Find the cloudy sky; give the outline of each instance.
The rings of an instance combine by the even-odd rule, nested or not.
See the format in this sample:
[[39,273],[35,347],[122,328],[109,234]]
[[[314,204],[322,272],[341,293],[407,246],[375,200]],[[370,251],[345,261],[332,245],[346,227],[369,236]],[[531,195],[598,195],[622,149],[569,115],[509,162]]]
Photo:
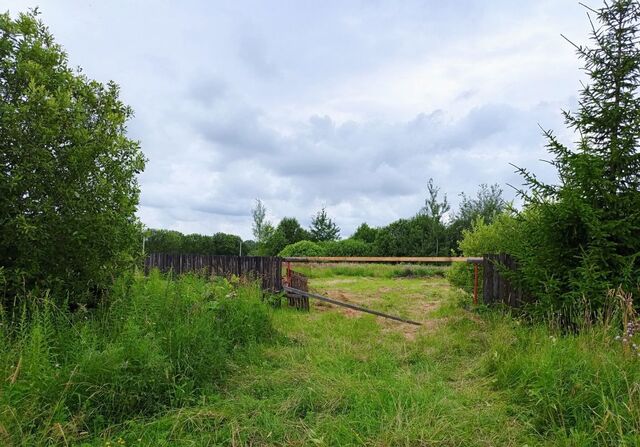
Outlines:
[[115,80],[122,88],[121,98],[133,107],[136,115],[129,125],[129,134],[140,141],[149,162],[140,180],[142,191],[139,215],[146,226],[209,234],[220,230],[251,237],[250,211],[256,198],[262,198],[274,223],[284,216],[295,216],[306,226],[314,212],[325,205],[347,237],[363,220],[376,226],[415,214],[424,203],[427,179],[432,177],[455,206],[460,192],[474,193],[479,183],[500,183],[510,199],[514,194],[507,184],[521,184],[510,163],[530,168],[547,180],[555,175],[541,159],[547,158],[539,125],[555,130],[569,142],[574,138],[563,129],[561,109],[574,109],[582,75],[579,61],[560,33],[579,43],[587,41],[588,24],[585,11],[576,0],[270,1],[136,1],[8,0],[11,14],[39,5],[43,19],[69,54],[71,64],[81,66],[87,75],[100,81]]

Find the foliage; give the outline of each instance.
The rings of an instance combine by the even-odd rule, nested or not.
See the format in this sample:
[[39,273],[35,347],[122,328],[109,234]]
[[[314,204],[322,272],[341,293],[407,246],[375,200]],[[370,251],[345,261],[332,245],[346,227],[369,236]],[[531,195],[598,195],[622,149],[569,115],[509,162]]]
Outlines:
[[378,232],[377,228],[370,227],[367,223],[363,223],[356,229],[355,233],[350,237],[353,239],[360,240],[369,243],[374,243]]
[[253,220],[252,229],[253,234],[257,243],[262,245],[269,237],[273,231],[273,225],[266,219],[267,211],[266,207],[260,199],[256,199],[256,205],[251,211]]
[[311,257],[324,256],[324,251],[323,247],[319,244],[311,241],[302,241],[286,246],[279,254],[279,256],[284,257]]
[[312,236],[308,231],[301,227],[297,219],[285,217],[280,222],[274,231],[264,243],[263,254],[270,256],[275,256],[280,252],[288,245],[304,240],[310,240]]
[[475,197],[468,196],[464,193],[460,193],[461,201],[458,211],[454,213],[448,228],[450,239],[454,242],[462,240],[462,231],[471,229],[473,224],[478,218],[482,218],[485,223],[490,224],[496,216],[500,214],[506,210],[507,204],[502,197],[502,190],[498,184],[488,185],[481,183]]
[[225,376],[231,361],[238,349],[270,338],[273,334],[269,309],[261,300],[261,290],[255,285],[235,286],[223,279],[211,282],[190,275],[176,280],[165,279],[155,273],[148,279],[120,280],[114,287],[112,305],[97,311],[72,314],[56,306],[48,296],[31,298],[18,321],[11,321],[5,314],[0,321],[0,426],[0,443],[7,445],[65,444],[87,433],[98,433],[110,425],[141,416],[151,415],[171,407],[184,406],[201,401],[203,395],[212,393]]
[[373,253],[373,245],[356,239],[344,239],[346,240],[332,241],[328,241],[320,243],[324,251],[324,256],[339,256],[343,257],[364,256],[371,256]]
[[[224,255],[238,255],[240,250],[241,238],[238,236],[222,233],[217,233],[211,236],[196,234],[191,234],[185,235],[177,231],[169,230],[155,230],[153,229],[149,231],[145,241],[145,251],[148,253],[156,252],[179,253],[194,253]],[[243,253],[248,253],[247,247],[243,246]]]
[[[523,223],[523,217],[510,212],[504,212],[494,217],[493,223],[486,223],[482,216],[477,217],[469,230],[463,230],[463,237],[459,244],[459,248],[463,256],[470,257],[478,257],[487,254],[507,253],[512,254],[518,254],[522,252],[521,244],[528,236]],[[448,272],[447,276],[451,283],[469,292],[473,291],[473,266],[466,263],[454,263]]]
[[56,298],[68,296],[75,302],[86,303],[96,297],[89,292],[108,288],[114,276],[131,266],[141,250],[142,237],[135,213],[140,193],[136,177],[144,168],[145,162],[138,143],[126,137],[126,124],[134,112],[119,99],[119,88],[113,81],[103,85],[70,68],[66,54],[37,16],[36,10],[12,19],[8,13],[0,15],[0,150],[0,260],[7,283],[5,299],[12,300],[21,291],[37,288],[54,290]]
[[438,197],[440,188],[434,185],[432,177],[427,182],[427,190],[428,196],[425,200],[425,205],[420,213],[432,218],[436,222],[440,223],[443,217],[450,209],[446,194],[441,202]]
[[444,224],[429,216],[420,214],[410,219],[401,219],[392,223],[385,227],[378,229],[374,245],[374,252],[380,256],[435,256],[448,255],[450,251],[450,245]]
[[314,242],[330,241],[339,239],[340,229],[337,225],[328,215],[324,207],[311,219],[310,233]]
[[586,298],[594,310],[602,306],[606,290],[620,285],[629,290],[637,290],[639,274],[638,257],[640,247],[640,155],[638,151],[640,135],[640,99],[637,91],[640,72],[640,48],[637,38],[640,20],[640,3],[629,0],[614,0],[595,12],[597,21],[592,34],[593,48],[576,46],[577,55],[584,61],[584,69],[591,81],[581,92],[578,113],[565,113],[566,125],[580,136],[576,148],[570,148],[561,143],[551,131],[545,132],[548,148],[553,157],[551,164],[557,169],[561,183],[557,185],[546,184],[525,169],[520,169],[529,190],[521,192],[528,208],[532,209],[536,225],[530,225],[530,240],[536,244],[536,249],[527,251],[520,259],[525,277],[539,300],[538,312],[568,313]]

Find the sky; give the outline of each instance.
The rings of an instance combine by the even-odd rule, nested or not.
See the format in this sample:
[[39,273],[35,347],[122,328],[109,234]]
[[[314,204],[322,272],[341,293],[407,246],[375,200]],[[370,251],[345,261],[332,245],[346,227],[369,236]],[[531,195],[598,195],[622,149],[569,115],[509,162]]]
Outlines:
[[135,116],[128,125],[129,137],[139,140],[149,163],[140,178],[141,194],[138,215],[147,227],[211,234],[221,231],[251,238],[251,210],[257,198],[263,201],[273,224],[290,215],[306,226],[323,205],[347,238],[362,221],[378,227],[416,214],[425,203],[427,179],[432,178],[456,209],[461,193],[474,194],[480,184],[500,184],[507,199],[513,199],[522,181],[511,164],[528,168],[545,180],[554,182],[555,174],[550,167],[541,128],[554,130],[569,145],[575,138],[564,126],[561,110],[575,110],[583,74],[573,48],[560,34],[579,44],[588,42],[589,24],[585,9],[573,0],[277,1],[163,1],[11,0],[0,8],[14,14],[38,5],[44,22],[69,55],[70,65],[82,67],[84,74],[103,83],[113,79],[121,88],[121,99],[134,108]]

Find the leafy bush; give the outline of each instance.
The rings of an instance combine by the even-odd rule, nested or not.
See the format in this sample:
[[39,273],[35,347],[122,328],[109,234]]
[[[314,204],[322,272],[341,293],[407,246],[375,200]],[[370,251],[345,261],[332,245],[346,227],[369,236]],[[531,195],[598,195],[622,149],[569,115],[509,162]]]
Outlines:
[[272,333],[269,307],[261,301],[261,290],[255,284],[235,287],[223,279],[213,282],[187,275],[175,281],[164,279],[155,272],[150,278],[118,282],[112,291],[112,306],[93,312],[70,313],[57,307],[49,297],[31,297],[32,306],[23,305],[23,313],[16,325],[6,314],[0,321],[0,376],[9,379],[0,383],[0,443],[38,445],[72,439],[87,431],[95,433],[108,425],[138,416],[152,414],[172,406],[183,406],[196,401],[208,389],[216,387],[224,377],[230,360],[237,348],[268,339]]
[[371,256],[373,253],[373,245],[357,239],[346,239],[344,240],[322,242],[320,244],[324,251],[324,256],[356,257],[361,256]]
[[104,85],[69,67],[67,56],[38,18],[35,11],[13,18],[7,13],[0,15],[0,148],[0,264],[5,267],[6,291],[0,298],[11,304],[23,291],[35,288],[54,289],[56,297],[69,297],[72,302],[83,304],[93,301],[97,292],[108,289],[114,277],[134,264],[142,239],[135,213],[140,195],[136,175],[144,169],[145,160],[138,143],[126,137],[126,124],[134,112],[119,99],[119,87],[113,82]]
[[[463,256],[470,257],[482,256],[486,254],[507,253],[514,255],[521,253],[521,245],[528,235],[523,233],[524,223],[511,213],[502,213],[494,218],[492,224],[487,224],[481,216],[473,222],[471,230],[463,230],[463,237],[459,244],[459,248]],[[451,283],[469,292],[473,291],[473,265],[466,263],[454,263],[446,274]],[[481,292],[482,285],[478,284]]]
[[401,219],[377,230],[376,238],[374,244],[374,253],[379,256],[435,256],[448,255],[450,251],[450,242],[444,224],[432,217],[425,215],[418,215],[410,219]]
[[319,244],[314,242],[308,241],[302,241],[286,246],[279,254],[279,256],[284,257],[311,257],[324,256],[325,254],[324,248]]

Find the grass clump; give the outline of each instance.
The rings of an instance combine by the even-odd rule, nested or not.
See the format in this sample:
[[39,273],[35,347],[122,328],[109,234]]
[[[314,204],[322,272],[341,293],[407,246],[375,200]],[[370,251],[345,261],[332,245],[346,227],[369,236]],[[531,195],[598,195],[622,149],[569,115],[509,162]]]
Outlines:
[[491,352],[486,355],[485,372],[494,379],[495,388],[506,391],[517,418],[531,425],[542,437],[554,439],[557,445],[596,446],[640,445],[640,363],[637,354],[632,352],[626,353],[611,328],[601,325],[585,329],[578,334],[562,334],[543,325],[527,326],[500,316],[499,322],[493,322],[490,334]]
[[140,416],[149,416],[171,407],[192,405],[204,395],[213,393],[224,378],[237,349],[268,338],[272,335],[270,311],[262,301],[260,289],[254,285],[236,286],[223,279],[212,282],[193,276],[186,276],[174,281],[153,273],[150,277],[118,281],[113,290],[109,307],[91,311],[69,312],[56,307],[48,296],[31,298],[31,304],[22,306],[22,316],[2,316],[0,330],[0,418],[0,445],[33,445],[65,443],[100,433],[109,426]]

